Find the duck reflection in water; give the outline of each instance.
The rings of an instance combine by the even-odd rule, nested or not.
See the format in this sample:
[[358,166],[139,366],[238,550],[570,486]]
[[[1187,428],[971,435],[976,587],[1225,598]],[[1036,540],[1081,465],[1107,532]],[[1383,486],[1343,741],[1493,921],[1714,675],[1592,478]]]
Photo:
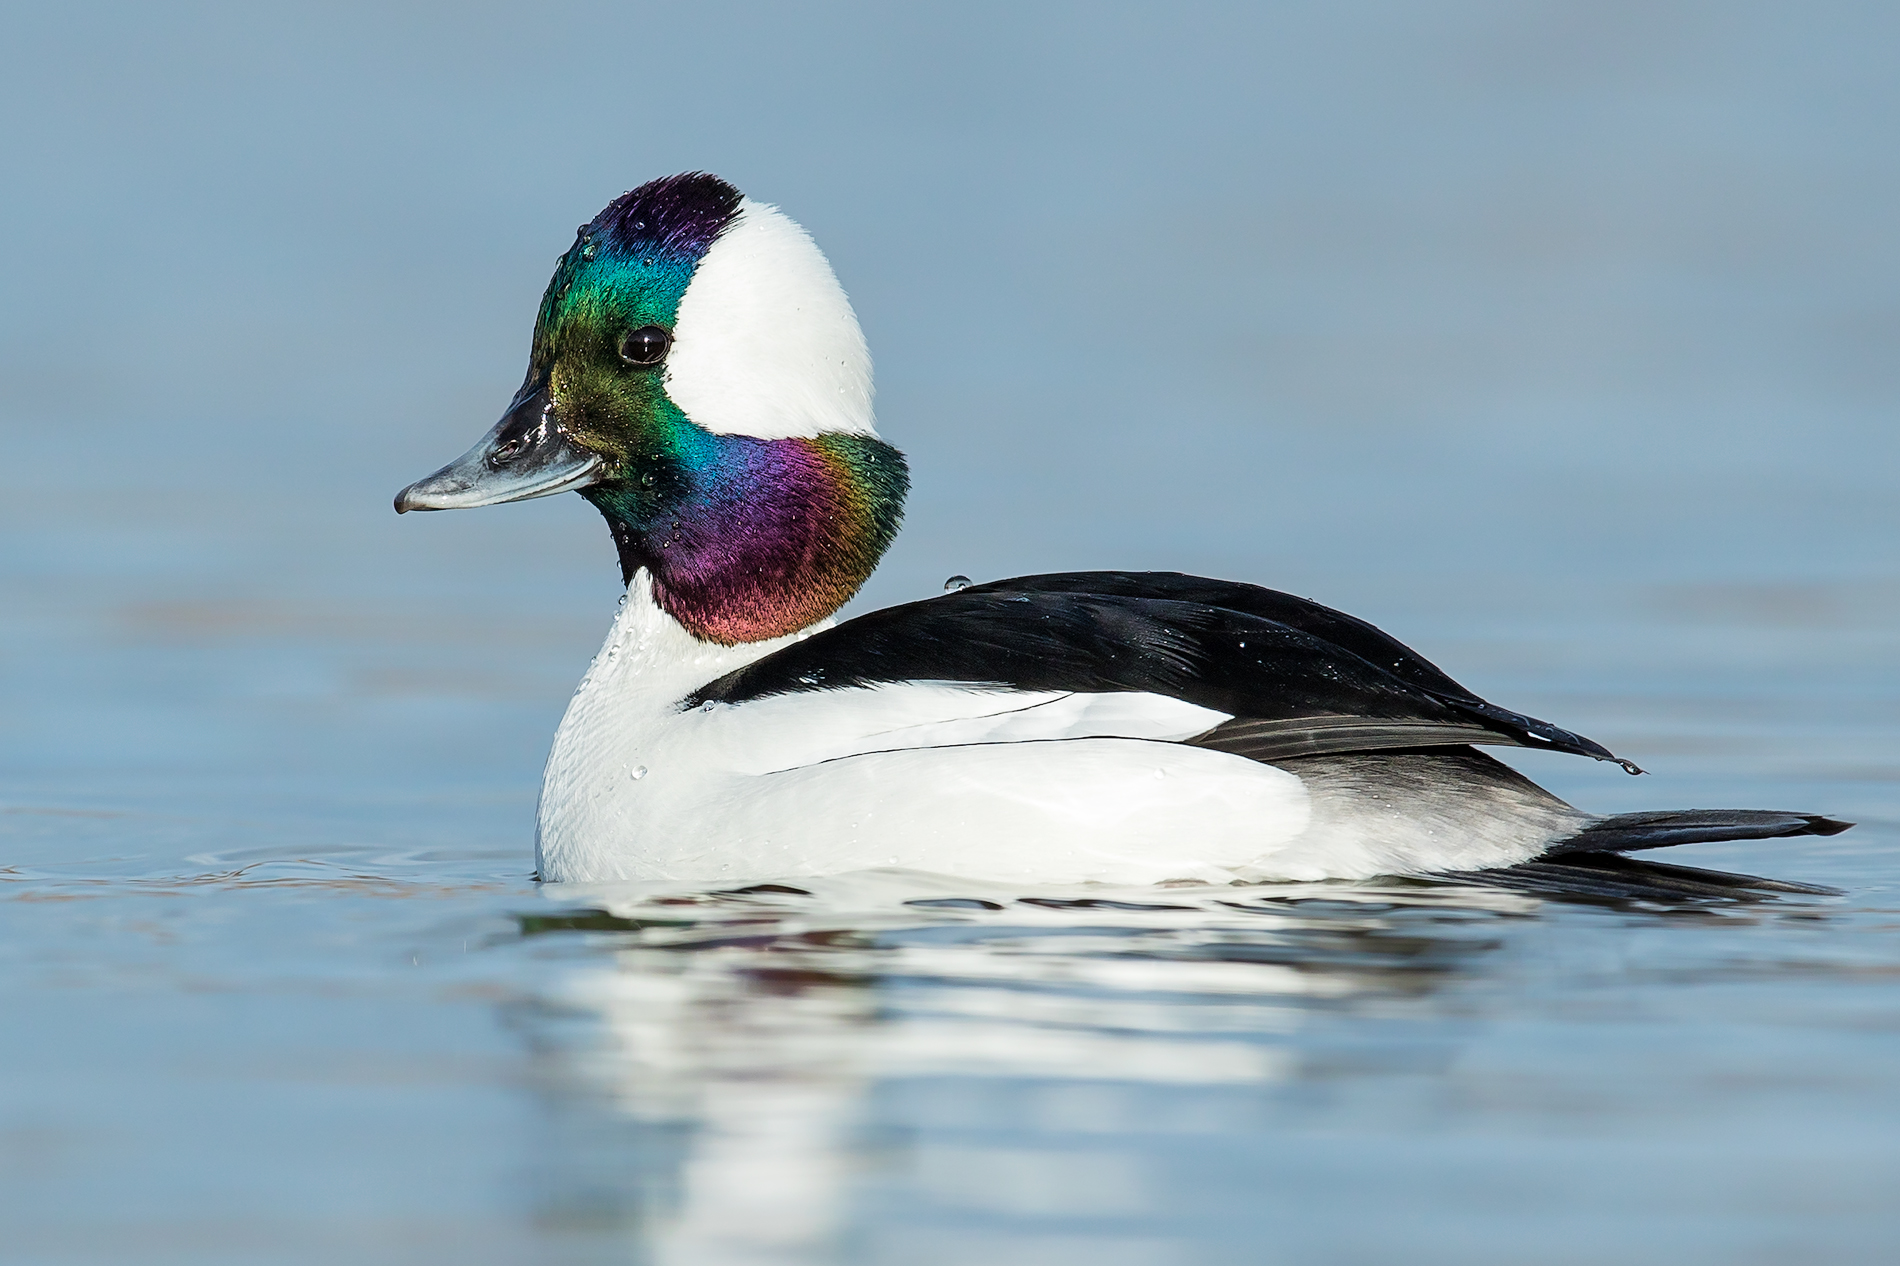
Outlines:
[[[1083,1261],[1140,1225],[1167,1237],[1169,1187],[1190,1181],[1199,1148],[1326,1102],[1342,1078],[1432,1078],[1453,1062],[1477,1022],[1456,998],[1485,976],[1513,926],[1533,925],[1546,904],[1535,896],[1477,886],[1413,883],[1114,890],[1020,897],[1015,890],[891,872],[723,891],[635,884],[551,892],[566,908],[521,917],[524,935],[580,938],[590,952],[543,995],[509,1013],[531,1048],[550,1112],[549,1148],[538,1163],[544,1220],[568,1231],[627,1238],[657,1261],[831,1262],[872,1241],[890,1261],[965,1261],[1008,1234],[1056,1234]],[[1736,898],[1676,897],[1678,915],[1702,904],[1744,910]]]

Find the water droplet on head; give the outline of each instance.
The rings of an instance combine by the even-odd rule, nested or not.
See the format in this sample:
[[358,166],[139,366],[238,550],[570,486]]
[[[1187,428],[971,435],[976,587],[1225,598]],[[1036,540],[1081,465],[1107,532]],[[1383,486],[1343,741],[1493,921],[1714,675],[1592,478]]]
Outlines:
[[634,766],[628,770],[630,779],[637,780],[644,778],[648,772],[646,766]]
[[945,592],[955,592],[969,587],[972,583],[969,577],[960,574],[949,577],[944,583],[943,588]]
[[596,257],[598,250],[597,244],[589,239],[584,244],[581,253],[582,258],[586,260],[591,260]]

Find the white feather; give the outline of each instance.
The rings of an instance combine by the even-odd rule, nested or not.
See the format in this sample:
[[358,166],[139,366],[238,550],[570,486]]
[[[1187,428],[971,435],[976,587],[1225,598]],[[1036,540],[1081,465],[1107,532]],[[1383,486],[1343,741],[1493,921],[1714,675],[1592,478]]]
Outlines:
[[1037,692],[925,680],[812,691],[682,710],[679,703],[705,683],[829,625],[771,642],[725,647],[695,639],[654,604],[645,571],[635,577],[624,609],[568,708],[549,758],[537,823],[541,876],[555,881],[752,879],[828,875],[891,866],[1001,882],[1146,884],[1169,880],[1316,880],[1511,865],[1580,830],[1589,818],[1532,785],[1472,779],[1421,755],[1295,763],[1306,775],[1181,742],[1228,719],[1227,714],[1156,694]]
[[775,207],[749,200],[701,261],[680,302],[664,382],[669,397],[694,422],[711,432],[771,439],[832,433],[874,434],[871,358],[850,303],[822,253],[804,230]]
[[693,639],[653,603],[649,578],[641,572],[617,624],[567,711],[550,756],[539,817],[539,866],[549,880],[700,879],[829,874],[892,865],[966,876],[1041,882],[1149,883],[1178,878],[1224,882],[1253,872],[1259,861],[1297,838],[1308,821],[1307,795],[1299,779],[1270,766],[1174,742],[1215,725],[1226,715],[1160,696],[1014,692],[927,682],[791,694],[738,705],[676,706],[696,687],[785,643],[719,647]]
[[1174,742],[1208,731],[1230,715],[1159,695],[1028,692],[940,682],[903,682],[860,688],[783,695],[714,711],[713,716],[745,729],[744,755],[737,767],[746,773],[766,774],[874,752],[981,744],[1044,742],[1093,737],[1119,737]]

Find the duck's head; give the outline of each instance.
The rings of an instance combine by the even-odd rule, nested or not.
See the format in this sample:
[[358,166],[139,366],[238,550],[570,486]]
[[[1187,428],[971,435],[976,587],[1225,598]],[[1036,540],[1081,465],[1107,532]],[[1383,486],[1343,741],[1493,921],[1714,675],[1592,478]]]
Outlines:
[[397,512],[477,507],[577,490],[603,513],[614,535],[625,582],[647,569],[657,603],[696,636],[726,645],[784,636],[831,614],[863,584],[895,533],[909,479],[902,455],[874,434],[870,359],[852,308],[823,255],[803,230],[773,207],[752,201],[715,176],[693,173],[653,181],[620,197],[578,231],[541,300],[526,380],[497,425],[465,456],[397,494]]

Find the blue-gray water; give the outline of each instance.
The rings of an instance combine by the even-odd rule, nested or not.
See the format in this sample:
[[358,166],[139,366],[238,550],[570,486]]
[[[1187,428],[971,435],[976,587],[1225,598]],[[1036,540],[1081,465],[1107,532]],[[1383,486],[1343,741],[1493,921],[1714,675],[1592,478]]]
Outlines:
[[[27,1263],[1481,1263],[1890,1262],[1900,1250],[1900,515],[1894,495],[1900,391],[1900,19],[1880,5],[1458,3],[1118,8],[1110,6],[9,6],[0,11],[0,241],[0,701],[0,1261]],[[1862,823],[1837,839],[1685,848],[1670,860],[1838,885],[1847,895],[1705,908],[1607,907],[1402,885],[1117,894],[1182,910],[1053,909],[909,874],[805,885],[813,895],[536,890],[528,878],[540,758],[617,596],[607,536],[578,498],[397,520],[388,497],[485,431],[520,378],[534,301],[574,226],[632,183],[691,166],[718,171],[807,224],[854,295],[879,364],[881,424],[917,472],[909,525],[865,603],[934,593],[944,577],[1094,566],[1178,568],[1273,584],[1373,618],[1489,697],[1588,733],[1655,772],[1524,757],[1523,765],[1590,810],[1730,804],[1828,811]],[[989,898],[1000,911],[905,905],[946,895]]]

